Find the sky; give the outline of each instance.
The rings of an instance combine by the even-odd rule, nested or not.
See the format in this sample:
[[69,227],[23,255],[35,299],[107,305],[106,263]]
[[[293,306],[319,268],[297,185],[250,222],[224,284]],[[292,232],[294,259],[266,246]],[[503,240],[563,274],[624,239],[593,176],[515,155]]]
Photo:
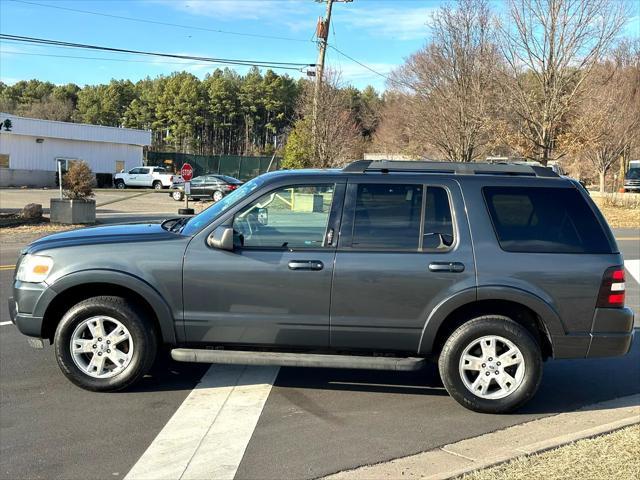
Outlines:
[[[317,45],[312,39],[318,17],[324,14],[325,4],[309,0],[0,0],[0,33],[120,48],[196,56],[310,64],[316,63]],[[429,34],[427,23],[432,12],[443,4],[443,0],[355,0],[349,3],[334,3],[329,40],[337,49],[370,68],[370,70],[330,48],[327,53],[326,64],[338,72],[343,83],[362,88],[372,84],[378,91],[385,90],[385,76],[425,43]],[[106,83],[112,78],[136,80],[186,70],[202,78],[220,65],[208,63],[82,50],[59,47],[20,44],[2,40],[0,44],[0,80],[11,85],[20,80],[35,78],[61,84],[72,82],[80,85]],[[640,37],[640,18],[636,15],[625,33]],[[306,69],[298,70],[275,70],[297,78],[306,75]],[[503,8],[501,0],[493,0],[493,6],[498,11]],[[133,21],[116,17],[128,17],[146,21]],[[247,67],[234,67],[241,74]]]

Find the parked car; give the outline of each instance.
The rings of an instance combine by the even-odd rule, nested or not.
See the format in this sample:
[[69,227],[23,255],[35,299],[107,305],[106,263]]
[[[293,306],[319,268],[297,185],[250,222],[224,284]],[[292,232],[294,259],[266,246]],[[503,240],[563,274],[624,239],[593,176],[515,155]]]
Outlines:
[[[190,183],[190,191],[189,198],[198,199],[210,199],[216,202],[221,200],[224,196],[238,188],[243,182],[230,176],[209,174],[193,178]],[[183,200],[185,195],[184,190],[184,182],[181,178],[180,181],[172,183],[172,191],[170,195],[174,200],[179,201]]]
[[625,355],[632,344],[634,314],[626,307],[623,258],[606,220],[579,183],[537,166],[377,161],[358,161],[340,170],[297,170],[269,172],[246,183],[195,217],[169,219],[160,224],[114,225],[57,233],[32,242],[19,256],[9,307],[10,317],[34,347],[43,347],[43,340],[53,343],[59,368],[76,385],[95,392],[129,388],[149,371],[161,343],[170,346],[173,360],[186,362],[417,371],[428,361],[436,361],[446,390],[463,406],[480,412],[499,413],[515,410],[533,397],[541,381],[544,360]]
[[627,172],[624,179],[624,192],[640,192],[640,166],[635,168],[630,168]]
[[132,169],[127,173],[122,172],[114,175],[114,183],[115,187],[121,189],[133,187],[142,187],[153,188],[157,190],[170,187],[178,176],[166,171],[163,167],[137,167]]

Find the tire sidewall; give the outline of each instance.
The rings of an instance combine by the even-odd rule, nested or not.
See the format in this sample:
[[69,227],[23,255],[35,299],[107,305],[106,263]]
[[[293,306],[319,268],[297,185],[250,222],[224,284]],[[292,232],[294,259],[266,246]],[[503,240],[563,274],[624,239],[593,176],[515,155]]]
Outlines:
[[159,181],[155,181],[154,183],[153,181],[152,187],[156,190],[162,190],[163,187],[161,182]]
[[[93,302],[89,299],[73,307],[66,313],[56,329],[54,344],[56,358],[63,373],[75,384],[85,389],[96,391],[114,391],[128,387],[144,374],[149,367],[149,357],[155,357],[156,344],[154,335],[146,328],[138,313],[124,303],[112,305],[106,302],[98,301]],[[91,317],[99,315],[110,316],[121,322],[129,331],[132,337],[134,348],[133,356],[130,363],[124,371],[110,378],[94,378],[84,373],[74,362],[70,348],[71,337],[76,327],[83,321]]]
[[[456,330],[447,341],[440,358],[439,367],[442,380],[448,392],[460,403],[467,408],[484,413],[505,413],[515,410],[532,398],[539,386],[542,374],[542,359],[539,346],[534,338],[525,328],[508,318],[491,316],[476,319],[463,325]],[[514,393],[500,399],[484,399],[477,396],[464,385],[459,372],[459,360],[465,348],[473,341],[488,335],[500,336],[514,343],[520,350],[524,359],[525,373],[523,381]]]
[[126,187],[125,183],[122,181],[117,181],[116,184],[115,183],[117,189],[125,189]]

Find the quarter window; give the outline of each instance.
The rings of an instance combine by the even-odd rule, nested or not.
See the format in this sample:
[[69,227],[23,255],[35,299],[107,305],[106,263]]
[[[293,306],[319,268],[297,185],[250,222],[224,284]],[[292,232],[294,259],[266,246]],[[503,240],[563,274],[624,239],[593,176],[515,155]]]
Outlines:
[[333,199],[334,189],[333,183],[325,185],[293,186],[283,188],[267,193],[235,215],[233,225],[235,232],[241,236],[244,248],[318,248],[323,246]]
[[570,188],[520,187],[484,187],[483,192],[500,246],[506,251],[540,253],[611,253],[611,247],[605,233],[596,216],[578,190]]

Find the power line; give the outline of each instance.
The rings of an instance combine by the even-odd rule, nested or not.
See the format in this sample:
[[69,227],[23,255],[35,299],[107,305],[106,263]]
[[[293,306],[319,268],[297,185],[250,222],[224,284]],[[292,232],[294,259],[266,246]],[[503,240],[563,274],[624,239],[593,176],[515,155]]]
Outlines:
[[223,34],[267,39],[291,41],[309,43],[309,41],[304,39],[278,36],[272,35],[256,34],[217,29],[167,22],[110,14],[105,13],[52,5],[45,4],[23,0],[9,0],[18,3],[24,4],[72,12],[104,17],[128,21],[180,28],[184,29],[204,31]]
[[307,67],[312,67],[316,65],[305,63],[250,60],[218,58],[174,54],[117,48],[47,39],[7,34],[0,33],[0,40],[7,40],[29,44],[68,47],[117,53],[125,53],[137,55],[144,55],[197,61],[224,64],[246,66],[252,66],[277,69],[300,70]]
[[159,64],[176,65],[202,65],[206,64],[211,65],[216,65],[209,62],[172,62],[162,61],[140,60],[127,59],[119,58],[97,57],[76,56],[70,55],[60,55],[52,54],[34,53],[24,52],[4,51],[0,50],[0,54],[36,56],[41,57],[66,58],[74,59],[91,60],[118,61],[118,62],[133,63]]
[[373,73],[383,78],[388,81],[397,85],[403,86],[412,90],[415,90],[415,87],[408,83],[401,81],[396,80],[389,76],[378,71],[354,58],[340,50],[332,44],[328,44],[328,46],[339,54],[368,70]]

